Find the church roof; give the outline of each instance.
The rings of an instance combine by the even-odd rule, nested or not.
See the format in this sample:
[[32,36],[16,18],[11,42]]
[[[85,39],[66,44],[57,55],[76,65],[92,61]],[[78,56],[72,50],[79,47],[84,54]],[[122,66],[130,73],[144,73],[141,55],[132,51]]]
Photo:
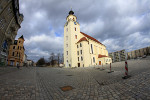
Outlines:
[[109,56],[99,54],[98,57],[98,58],[107,57]]
[[85,38],[87,37],[84,37],[80,39],[77,43],[84,41],[89,41]]
[[82,34],[86,37],[98,43],[101,43],[99,44],[106,46],[94,38],[82,32],[79,32]]

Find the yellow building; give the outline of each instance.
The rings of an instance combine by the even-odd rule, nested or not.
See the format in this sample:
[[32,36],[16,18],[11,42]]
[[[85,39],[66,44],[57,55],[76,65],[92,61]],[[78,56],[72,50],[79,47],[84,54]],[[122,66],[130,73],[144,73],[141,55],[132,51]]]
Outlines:
[[106,50],[106,46],[94,38],[82,32],[80,32],[80,25],[77,21],[77,17],[75,16],[73,11],[71,10],[69,13],[69,14],[66,19],[67,19],[67,21],[64,26],[64,61],[65,67],[86,67],[96,65],[103,65],[111,63],[112,61],[110,57],[108,57],[108,51]]
[[23,44],[25,40],[24,39],[23,35],[19,38],[17,39],[19,40],[15,40],[13,45],[10,45],[8,59],[8,65],[11,66],[23,66],[23,62],[24,52],[25,50]]

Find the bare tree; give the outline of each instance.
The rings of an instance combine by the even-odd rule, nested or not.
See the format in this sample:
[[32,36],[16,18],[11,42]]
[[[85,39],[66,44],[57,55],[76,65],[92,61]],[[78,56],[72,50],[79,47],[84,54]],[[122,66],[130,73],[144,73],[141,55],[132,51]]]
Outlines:
[[59,68],[60,58],[60,53],[57,54],[58,58],[58,66]]
[[50,55],[49,59],[50,61],[50,63],[53,67],[54,63],[55,53],[54,55],[53,51]]

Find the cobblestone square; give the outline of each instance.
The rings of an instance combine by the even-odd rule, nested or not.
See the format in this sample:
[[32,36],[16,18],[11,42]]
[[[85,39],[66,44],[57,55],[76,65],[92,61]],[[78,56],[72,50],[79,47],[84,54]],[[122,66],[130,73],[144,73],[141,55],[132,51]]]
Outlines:
[[[101,70],[102,66],[93,66],[86,68],[61,68],[39,67],[24,67],[18,70],[17,68],[9,67],[3,68],[2,66],[0,69],[0,100],[150,100],[150,60],[148,59],[141,59],[137,60],[132,60],[128,61],[129,69],[129,75],[131,75],[131,77],[127,79],[121,79],[124,75],[124,62],[114,63],[112,65],[112,70],[115,72],[109,73],[109,65],[105,66],[104,67],[103,65],[104,70]],[[61,88],[65,86],[70,86],[73,88],[70,90],[66,91],[62,91]]]

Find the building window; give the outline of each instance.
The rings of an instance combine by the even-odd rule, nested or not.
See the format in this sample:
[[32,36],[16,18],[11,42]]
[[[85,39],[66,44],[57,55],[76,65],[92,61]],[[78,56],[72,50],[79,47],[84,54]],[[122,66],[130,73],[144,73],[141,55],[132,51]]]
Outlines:
[[79,55],[79,51],[77,51],[78,56]]
[[13,49],[15,49],[15,46],[13,46]]
[[66,47],[68,47],[68,44],[66,44]]
[[66,30],[68,33],[68,28]]
[[13,51],[12,56],[14,56],[14,52]]
[[18,49],[19,51],[19,47],[18,45]]
[[73,21],[76,21],[74,19],[73,17]]
[[78,60],[79,62],[79,58],[78,56]]
[[76,32],[76,28],[75,26],[75,30]]
[[95,57],[93,57],[93,63],[95,63]]
[[75,39],[77,39],[77,35],[75,35]]
[[82,50],[80,50],[81,55],[82,54]]
[[93,47],[91,43],[91,51],[93,55]]
[[68,40],[68,36],[66,36],[66,40]]
[[80,47],[82,47],[82,44],[80,42]]
[[83,57],[81,55],[81,61],[83,61]]
[[68,56],[68,51],[66,52],[67,54]]
[[78,44],[77,47],[78,49]]

